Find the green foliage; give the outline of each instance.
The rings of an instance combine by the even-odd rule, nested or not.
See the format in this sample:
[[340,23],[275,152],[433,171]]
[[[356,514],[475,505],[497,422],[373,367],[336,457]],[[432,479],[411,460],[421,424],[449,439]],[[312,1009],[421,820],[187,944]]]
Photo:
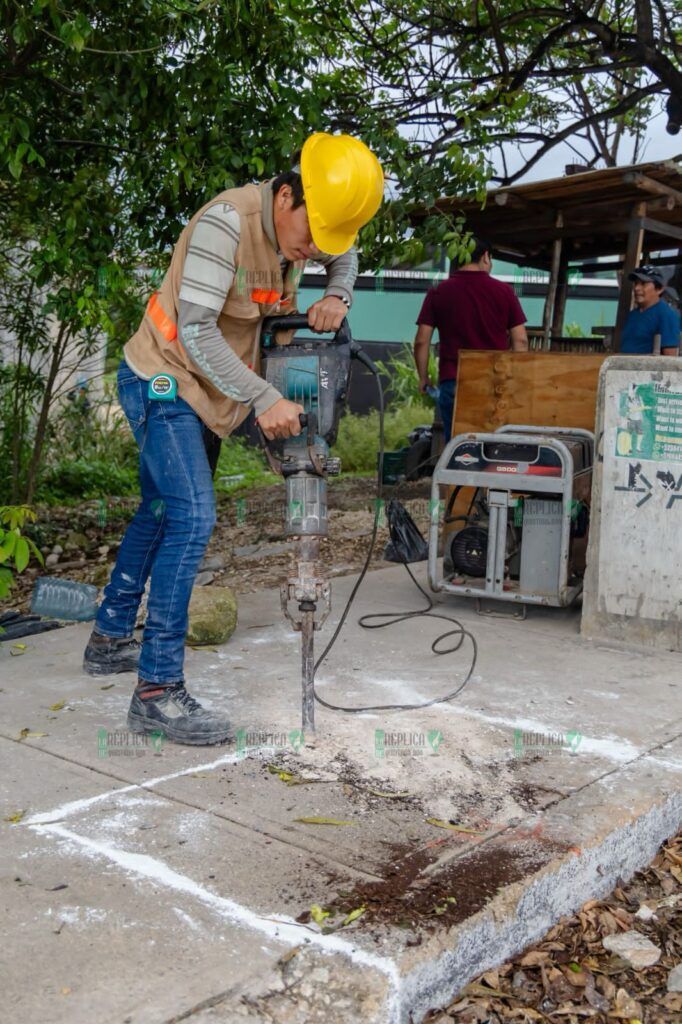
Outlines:
[[102,497],[131,495],[139,492],[139,480],[136,462],[131,466],[116,465],[106,458],[91,455],[87,458],[66,458],[52,462],[43,475],[38,493],[38,499],[52,505]]
[[264,454],[261,449],[248,444],[243,437],[228,437],[223,440],[215,477],[215,490],[220,493],[233,493],[243,488],[276,483],[282,479],[270,471]]
[[90,400],[85,392],[74,396],[73,400],[63,402],[49,428],[48,437],[48,457],[38,485],[38,499],[49,504],[101,497],[133,495],[139,492],[138,461],[138,449],[132,434],[118,407],[114,380],[105,381],[103,397],[98,400]]
[[23,326],[3,317],[3,328],[23,346],[18,358],[21,380],[39,382],[21,391],[17,409],[10,379],[0,382],[0,408],[12,411],[0,444],[11,453],[7,500],[31,499],[37,485],[64,367],[80,363],[105,341],[115,352],[133,331],[150,288],[149,273],[164,271],[180,229],[201,204],[222,189],[289,168],[291,157],[310,130],[324,125],[325,89],[313,89],[308,72],[318,55],[311,39],[303,47],[287,4],[265,0],[229,0],[226,4],[154,1],[124,5],[115,0],[36,0],[33,4],[4,3],[0,25],[0,300],[10,307],[19,294],[25,312]]
[[23,530],[26,525],[35,522],[36,516],[35,512],[27,506],[0,506],[0,600],[6,598],[12,588],[14,572],[19,573],[24,571],[33,555],[39,563],[43,565],[43,556],[31,538],[24,535]]
[[[392,355],[387,362],[377,361],[377,367],[390,381],[387,390],[387,396],[393,404],[402,406],[417,405],[433,408],[435,402],[431,397],[420,391],[418,375],[412,349],[409,345],[403,345],[398,354]],[[429,354],[428,372],[432,383],[438,380],[438,362],[432,348]]]
[[305,137],[314,129],[357,133],[376,151],[386,171],[389,199],[361,234],[361,267],[376,269],[402,262],[419,263],[430,248],[462,262],[471,241],[457,206],[439,203],[439,197],[484,197],[495,148],[511,144],[524,151],[509,179],[520,176],[528,146],[541,156],[573,127],[584,138],[582,121],[599,121],[605,141],[590,138],[589,160],[612,160],[624,130],[641,135],[662,93],[680,92],[679,40],[673,28],[674,0],[632,5],[612,0],[596,5],[524,4],[517,0],[481,4],[349,0],[341,6],[334,0],[151,0],[133,4],[110,0],[38,0],[3,4],[0,29],[0,323],[17,344],[16,370],[0,365],[0,457],[9,470],[0,481],[0,501],[30,501],[37,487],[65,365],[83,360],[105,340],[111,356],[133,331],[155,275],[162,274],[181,228],[202,203],[222,189],[286,170]]
[[[348,414],[341,419],[337,441],[333,449],[333,454],[341,459],[342,471],[348,472],[374,474],[376,470],[379,441],[379,412],[373,409],[369,414],[363,415]],[[385,451],[399,449],[408,443],[408,434],[416,426],[430,424],[433,420],[433,410],[424,405],[408,404],[400,406],[395,406],[385,413]]]
[[564,336],[576,338],[588,337],[592,337],[592,334],[586,334],[584,329],[577,321],[564,324],[563,331]]

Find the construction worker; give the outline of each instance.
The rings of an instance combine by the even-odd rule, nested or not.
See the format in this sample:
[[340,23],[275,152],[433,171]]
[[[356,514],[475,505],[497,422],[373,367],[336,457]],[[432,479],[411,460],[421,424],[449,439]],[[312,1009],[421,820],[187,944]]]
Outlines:
[[[299,435],[302,406],[289,401],[259,376],[259,327],[263,316],[295,311],[297,285],[309,258],[325,265],[328,279],[324,297],[308,308],[308,322],[313,331],[337,330],[352,302],[358,262],[354,246],[358,230],[375,215],[383,196],[383,174],[377,158],[360,140],[317,132],[305,141],[299,165],[267,182],[225,190],[200,209],[181,233],[160,289],[151,297],[139,329],[126,344],[118,375],[119,398],[140,450],[141,503],[126,532],[84,655],[84,671],[97,675],[136,670],[139,676],[128,714],[128,727],[136,732],[162,732],[169,740],[191,744],[214,744],[230,738],[230,724],[225,714],[204,709],[186,690],[183,666],[189,602],[195,577],[216,520],[212,474],[222,438],[230,434],[253,409],[264,434],[271,439]],[[147,617],[141,647],[133,637],[138,606],[151,573]]]

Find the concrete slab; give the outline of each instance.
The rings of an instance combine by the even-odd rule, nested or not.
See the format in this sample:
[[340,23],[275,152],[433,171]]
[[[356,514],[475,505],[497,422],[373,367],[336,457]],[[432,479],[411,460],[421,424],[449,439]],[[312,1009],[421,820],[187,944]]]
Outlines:
[[[79,668],[89,627],[78,625],[29,639],[18,657],[0,647],[4,818],[25,811],[18,824],[3,823],[9,856],[2,884],[18,940],[4,949],[12,1009],[44,1021],[90,1020],[94,998],[101,1022],[141,1022],[262,1020],[287,1021],[342,1021],[415,1021],[453,995],[470,977],[539,937],[558,917],[640,868],[681,821],[680,656],[581,640],[578,610],[531,609],[526,622],[483,618],[463,599],[440,599],[435,611],[455,616],[476,639],[478,658],[469,683],[452,702],[419,709],[342,714],[317,707],[318,732],[300,745],[299,638],[281,621],[277,593],[262,592],[241,598],[239,628],[227,646],[187,651],[187,681],[202,701],[231,708],[238,744],[209,750],[137,743],[126,732],[125,717],[134,676],[88,679]],[[435,656],[429,646],[448,624],[420,617],[380,631],[359,629],[359,615],[423,607],[424,602],[400,566],[369,574],[341,637],[317,677],[323,699],[349,706],[424,702],[457,688],[469,672],[473,647],[468,636],[452,655]],[[350,909],[367,907],[360,919],[327,934],[308,915],[313,903],[333,911],[324,924],[340,925]],[[317,641],[321,652],[354,581],[334,580],[334,613]],[[349,824],[324,826],[299,819],[329,817]]]

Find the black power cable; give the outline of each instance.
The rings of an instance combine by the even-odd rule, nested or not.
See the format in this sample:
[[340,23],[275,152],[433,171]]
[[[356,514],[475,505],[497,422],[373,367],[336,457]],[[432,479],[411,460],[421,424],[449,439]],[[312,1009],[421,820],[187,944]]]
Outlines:
[[[433,610],[435,606],[431,598],[416,579],[406,562],[404,566],[414,584],[427,601],[426,607],[415,611],[374,613],[361,617],[358,621],[360,626],[367,629],[377,629],[421,617],[445,620],[455,626],[437,637],[430,649],[437,655],[453,653],[460,649],[467,636],[471,642],[473,650],[469,669],[464,679],[456,688],[445,695],[428,701],[412,704],[393,704],[369,706],[349,707],[332,704],[321,697],[315,689],[314,676],[334,645],[343,627],[357,593],[368,570],[374,550],[377,535],[383,492],[384,431],[384,396],[378,369],[371,359],[358,346],[354,346],[353,354],[374,374],[378,389],[380,422],[376,509],[372,533],[365,562],[355,583],[332,637],[314,666],[313,689],[315,699],[327,709],[349,713],[364,713],[369,711],[416,710],[451,701],[465,688],[474,672],[477,660],[478,650],[474,635],[455,618]],[[450,637],[458,637],[454,644],[445,648],[439,646]]]

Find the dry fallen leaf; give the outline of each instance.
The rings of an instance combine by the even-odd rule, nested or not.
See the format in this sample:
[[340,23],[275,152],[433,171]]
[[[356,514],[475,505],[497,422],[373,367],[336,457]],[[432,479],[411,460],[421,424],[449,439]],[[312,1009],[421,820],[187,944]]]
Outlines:
[[64,708],[66,704],[66,700],[61,700],[49,706],[49,711],[59,711]]
[[453,824],[444,820],[433,818],[427,818],[426,822],[437,827],[461,833],[481,835],[487,834],[483,831],[462,826]]
[[15,812],[4,818],[4,821],[10,823],[15,824],[21,821],[26,814],[26,810],[19,810]]
[[481,976],[483,982],[492,988],[498,988],[499,984],[499,974],[498,970],[494,969],[486,972]]
[[617,991],[613,1007],[610,1012],[611,1016],[632,1021],[633,1018],[640,1018],[642,1013],[640,1004],[630,996],[625,989],[621,988]]
[[412,794],[408,792],[391,793],[373,789],[367,789],[362,791],[381,798],[390,799],[396,799],[408,797]]
[[295,956],[296,956],[303,947],[304,946],[296,946],[289,950],[280,957],[277,963],[282,966],[288,963]]
[[299,817],[293,820],[300,823],[309,824],[329,825],[340,826],[345,826],[354,825],[356,822],[318,816],[309,816],[307,817]]
[[549,960],[550,955],[547,951],[532,950],[519,961],[521,966],[525,967],[536,966]]
[[272,764],[267,764],[268,773],[275,774],[286,784],[290,786],[325,782],[332,780],[328,780],[313,778],[304,778],[284,769]]
[[503,999],[509,999],[510,995],[494,988],[474,982],[468,985],[463,989],[461,994],[469,996],[480,996],[489,997],[494,996]]
[[17,737],[17,740],[21,741],[27,738],[39,738],[47,736],[48,734],[44,732],[32,731],[29,728],[25,727],[20,730],[20,732]]

